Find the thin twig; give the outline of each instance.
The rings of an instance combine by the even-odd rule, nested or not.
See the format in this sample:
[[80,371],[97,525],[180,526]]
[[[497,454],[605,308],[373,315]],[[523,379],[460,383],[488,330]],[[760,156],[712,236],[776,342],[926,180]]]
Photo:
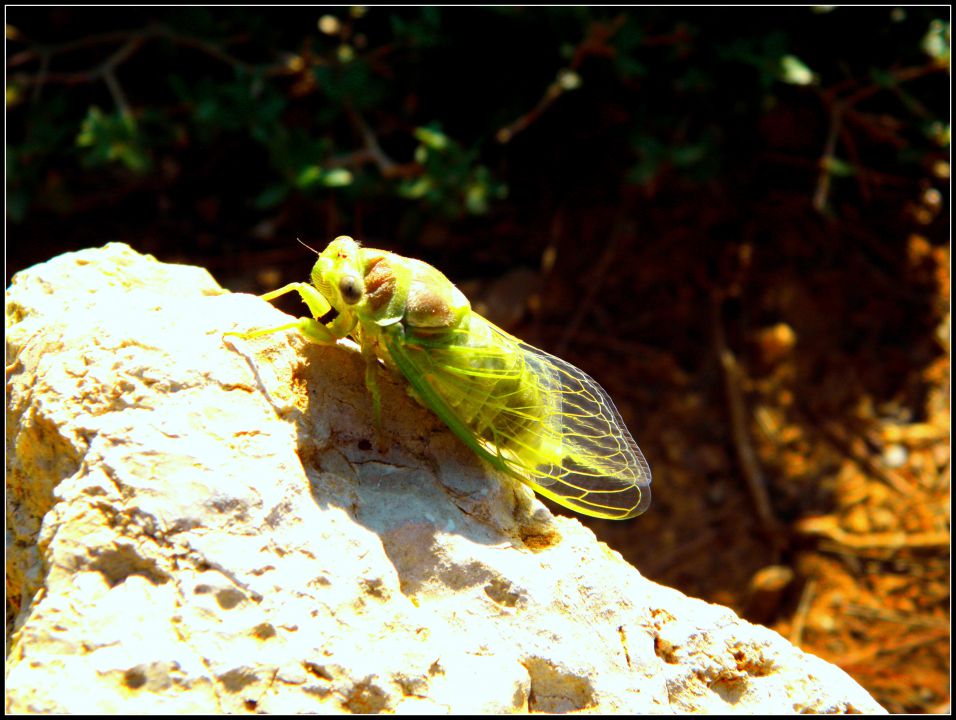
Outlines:
[[862,170],[863,166],[854,137],[847,126],[847,121],[853,112],[845,109],[844,116],[844,120],[839,129],[839,136],[846,150],[849,163],[858,170],[853,174],[857,181],[861,197],[867,204],[871,199],[870,187],[867,181],[870,176],[869,173]]
[[253,72],[258,68],[230,54],[219,47],[203,39],[179,33],[164,25],[157,25],[152,28],[152,33],[157,37],[162,37],[176,44],[196,49],[211,57],[231,66],[240,68],[248,72]]
[[566,325],[564,332],[556,345],[556,352],[559,356],[564,354],[581,324],[587,316],[600,292],[604,289],[603,278],[607,276],[608,270],[616,252],[617,240],[620,231],[611,234],[601,256],[588,275],[592,280],[585,284],[587,288],[573,315]]
[[142,33],[125,35],[126,42],[104,60],[88,69],[72,72],[50,73],[46,71],[53,56],[59,52],[55,49],[37,51],[40,63],[40,71],[35,75],[18,75],[18,79],[25,84],[42,85],[53,83],[72,84],[88,83],[102,79],[105,74],[113,71],[135,53],[143,44],[148,36]]
[[834,516],[804,517],[794,525],[793,532],[799,535],[827,539],[842,550],[859,553],[869,551],[896,551],[904,548],[930,550],[949,548],[950,536],[948,532],[936,531],[912,533],[901,532],[885,532],[858,534],[843,530]]
[[360,136],[364,145],[362,149],[330,159],[326,164],[331,167],[354,166],[369,162],[373,163],[385,178],[412,177],[421,173],[422,169],[418,163],[397,163],[384,152],[379,144],[376,136],[363,118],[349,103],[345,103],[346,112],[352,125]]
[[[49,72],[51,57],[50,53],[42,53],[40,59],[40,67],[38,73],[38,77],[45,77]],[[36,104],[39,100],[43,85],[42,83],[36,83],[31,93],[31,103]]]
[[80,39],[56,45],[33,44],[32,46],[13,54],[7,62],[7,67],[10,68],[31,62],[38,59],[42,63],[44,57],[66,54],[79,49],[87,49],[102,44],[107,44],[126,41],[137,31],[114,31],[97,35],[86,36]]
[[736,452],[762,527],[774,546],[775,551],[779,550],[783,537],[782,529],[775,515],[767,488],[767,484],[749,435],[747,418],[748,413],[740,386],[742,373],[734,355],[727,345],[724,334],[722,315],[722,294],[715,293],[712,304],[714,342],[720,365],[723,372],[725,389],[729,407],[732,435]]
[[519,117],[510,124],[498,130],[495,135],[497,141],[502,144],[508,143],[516,135],[524,130],[539,119],[566,90],[559,81],[555,79],[547,88],[543,96],[531,110]]
[[[828,132],[823,153],[818,162],[819,168],[818,180],[813,198],[813,208],[821,213],[825,210],[831,186],[832,166],[835,157],[836,143],[839,136],[843,136],[846,144],[846,138],[842,126],[845,119],[856,119],[862,127],[867,127],[864,114],[851,112],[856,105],[884,89],[899,93],[898,85],[947,69],[947,65],[933,61],[921,66],[905,68],[890,71],[889,76],[892,82],[889,86],[885,84],[871,83],[858,89],[841,99],[841,92],[853,86],[850,82],[844,81],[821,94],[821,99],[829,109],[830,119]],[[868,191],[863,183],[859,163],[852,157],[851,162],[856,170],[863,197],[868,198]],[[920,106],[913,109],[915,113],[923,117],[928,113]]]
[[820,431],[823,437],[827,441],[842,454],[857,464],[864,472],[891,487],[898,493],[902,495],[908,495],[912,490],[912,485],[905,480],[897,473],[887,468],[880,467],[864,454],[856,452],[851,441],[846,436],[840,425],[832,421],[817,422],[815,413],[800,402],[799,406],[801,410],[813,423],[814,427]]
[[802,641],[807,618],[816,592],[817,579],[811,578],[806,583],[801,594],[799,603],[793,618],[793,624],[790,635],[791,642],[798,647]]
[[922,617],[898,613],[882,608],[872,607],[856,604],[847,604],[843,609],[844,614],[851,616],[901,624],[911,627],[947,628],[951,625],[947,619]]
[[907,651],[923,645],[931,644],[943,638],[949,638],[949,627],[942,629],[936,629],[916,636],[904,635],[902,639],[896,642],[880,643],[855,653],[834,658],[834,662],[844,669],[854,666],[870,664],[876,656]]
[[[8,69],[37,60],[40,66],[36,74],[17,74],[16,80],[24,86],[34,86],[30,97],[34,103],[38,100],[43,87],[50,84],[61,84],[72,85],[89,83],[104,80],[121,114],[130,117],[132,111],[116,75],[116,70],[150,40],[161,38],[180,45],[196,49],[220,61],[251,73],[258,71],[266,75],[289,71],[286,62],[258,68],[235,57],[213,44],[202,39],[179,33],[161,24],[153,24],[138,30],[106,33],[58,45],[46,46],[40,45],[14,54],[7,63]],[[121,46],[102,62],[88,69],[79,71],[51,73],[49,69],[53,57],[78,50],[121,41]]]
[[823,153],[819,161],[819,169],[817,185],[813,197],[813,208],[822,213],[825,209],[831,184],[832,168],[837,139],[839,135],[844,105],[839,101],[835,101],[831,110],[829,127]]
[[536,121],[554,104],[556,100],[568,91],[569,87],[562,82],[561,78],[564,73],[577,71],[587,57],[595,55],[605,57],[612,57],[617,51],[607,43],[627,20],[627,15],[621,14],[608,23],[598,21],[592,22],[583,40],[575,47],[569,67],[560,72],[558,78],[549,84],[544,93],[532,109],[496,132],[495,136],[498,143],[505,144]]

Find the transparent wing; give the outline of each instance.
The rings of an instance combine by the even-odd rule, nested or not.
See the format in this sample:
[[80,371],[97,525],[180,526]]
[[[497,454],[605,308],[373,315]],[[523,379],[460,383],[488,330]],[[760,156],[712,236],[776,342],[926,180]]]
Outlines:
[[650,504],[651,469],[606,392],[588,375],[571,364],[518,340],[473,312],[457,328],[436,330],[406,329],[397,326],[385,334],[388,351],[423,403],[435,411],[465,443],[487,460],[533,487],[536,491],[577,512],[601,518],[626,519],[642,513]]

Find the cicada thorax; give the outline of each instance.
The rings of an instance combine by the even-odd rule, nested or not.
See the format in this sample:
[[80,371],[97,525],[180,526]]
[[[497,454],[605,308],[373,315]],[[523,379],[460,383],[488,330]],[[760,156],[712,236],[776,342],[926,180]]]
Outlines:
[[469,302],[445,276],[434,268],[420,261],[402,257],[386,251],[363,249],[363,259],[365,303],[363,320],[383,326],[396,322],[415,327],[452,327],[470,308]]

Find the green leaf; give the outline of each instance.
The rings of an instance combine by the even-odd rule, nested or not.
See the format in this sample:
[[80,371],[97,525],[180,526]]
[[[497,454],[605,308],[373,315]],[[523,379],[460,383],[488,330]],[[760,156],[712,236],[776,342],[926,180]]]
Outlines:
[[324,171],[320,179],[321,184],[327,187],[342,187],[351,185],[354,179],[352,173],[348,170],[344,168],[335,168],[335,169]]
[[425,146],[430,149],[439,151],[443,151],[447,149],[449,145],[449,139],[442,133],[436,129],[428,127],[418,127],[414,132],[415,137]]
[[816,75],[800,59],[793,55],[787,54],[780,59],[780,77],[783,82],[796,85],[809,85],[816,82]]
[[925,53],[939,63],[948,65],[950,58],[950,23],[937,19],[931,22],[928,30],[921,43],[922,49]]
[[117,163],[138,174],[144,173],[151,168],[152,162],[144,141],[133,118],[119,113],[106,115],[99,107],[91,106],[82,122],[75,141],[77,147],[81,148],[83,162],[92,167]]
[[835,157],[829,157],[824,160],[826,170],[831,174],[838,177],[850,177],[856,175],[856,171],[854,167],[845,161]]
[[427,177],[423,176],[412,180],[403,181],[399,186],[399,193],[403,196],[408,198],[417,199],[422,198],[433,186],[431,180]]
[[274,207],[284,200],[287,196],[290,190],[290,186],[284,183],[282,184],[274,184],[268,187],[262,192],[259,195],[254,202],[256,208],[262,210]]
[[310,165],[301,169],[295,180],[295,185],[302,189],[307,189],[320,183],[322,175],[322,169],[316,165]]

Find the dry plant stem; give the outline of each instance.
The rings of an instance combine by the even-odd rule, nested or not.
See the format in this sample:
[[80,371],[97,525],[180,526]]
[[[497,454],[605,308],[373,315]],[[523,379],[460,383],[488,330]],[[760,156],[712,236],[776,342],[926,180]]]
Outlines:
[[776,556],[784,542],[784,534],[773,510],[764,476],[748,433],[748,413],[740,386],[742,373],[734,355],[726,345],[721,314],[722,294],[716,293],[712,301],[712,310],[715,347],[723,374],[725,389],[729,407],[732,435],[736,452],[762,527],[773,543]]
[[854,666],[869,664],[876,656],[904,652],[925,645],[931,644],[941,639],[949,636],[949,627],[934,630],[916,636],[906,635],[899,641],[894,643],[880,644],[855,653],[831,659],[844,669]]
[[524,130],[538,120],[565,91],[558,81],[554,81],[548,87],[542,97],[532,109],[507,126],[498,130],[495,135],[498,142],[502,144],[508,143],[516,135]]
[[912,627],[925,627],[937,629],[949,628],[949,622],[942,619],[918,616],[911,616],[893,612],[879,608],[863,606],[855,604],[848,604],[843,610],[845,614],[858,617],[902,624]]
[[130,107],[125,95],[112,67],[105,70],[103,74],[103,79],[109,90],[114,102],[123,118],[129,119],[133,119],[133,115]]
[[791,642],[795,645],[800,646],[803,638],[803,633],[806,625],[806,621],[816,593],[817,579],[811,578],[806,583],[801,594],[799,603],[793,618],[793,623],[790,635]]
[[[821,213],[825,210],[831,186],[831,166],[835,158],[837,138],[842,137],[853,166],[862,197],[869,199],[869,192],[864,180],[866,174],[855,151],[849,134],[843,126],[845,120],[852,119],[864,128],[879,132],[864,114],[854,111],[855,105],[885,89],[899,93],[898,85],[939,71],[948,70],[946,65],[934,61],[922,66],[898,69],[889,74],[893,82],[889,85],[873,83],[864,86],[842,99],[838,97],[842,91],[852,86],[852,80],[835,85],[822,93],[821,98],[829,113],[829,128],[822,155],[818,161],[819,173],[813,200],[813,208]],[[917,104],[912,111],[925,119],[930,114],[923,106]]]
[[[153,28],[156,35],[167,39],[176,44],[194,48],[205,54],[226,64],[253,73],[257,68],[239,59],[206,40],[178,33],[165,26],[158,25]],[[264,70],[266,74],[270,74],[283,67],[282,63],[277,65],[258,69]]]
[[44,59],[55,55],[64,54],[75,50],[88,48],[103,44],[123,42],[129,39],[131,33],[127,31],[106,33],[84,37],[79,40],[57,45],[35,45],[11,55],[6,67],[13,68],[37,60],[42,64]]
[[[855,452],[850,441],[842,430],[832,422],[814,423],[828,441],[842,454],[857,464],[867,474],[878,479],[889,486],[902,495],[910,494],[912,487],[896,473],[879,467],[866,456],[860,453]],[[814,418],[814,413],[806,413],[809,417]]]
[[588,275],[592,280],[586,283],[587,289],[583,298],[577,307],[574,314],[568,323],[556,347],[556,352],[559,356],[565,353],[572,339],[593,307],[599,292],[604,288],[599,279],[608,276],[608,269],[615,255],[618,237],[622,233],[618,231],[611,234],[601,256]]
[[[136,30],[106,33],[86,37],[71,42],[48,46],[38,45],[28,48],[13,55],[8,62],[8,68],[16,67],[38,59],[42,63],[43,59],[105,44],[126,43],[136,41],[141,43],[156,38],[164,38],[176,44],[195,48],[206,54],[227,64],[249,71],[258,69],[233,56],[219,47],[205,40],[180,33],[162,24],[155,23]],[[235,38],[229,38],[224,42],[233,42]]]
[[799,535],[819,538],[830,542],[844,552],[891,551],[903,549],[947,549],[950,544],[950,534],[942,531],[915,533],[893,532],[858,534],[849,533],[840,528],[833,516],[804,518],[795,525],[794,532]]
[[351,124],[361,138],[364,147],[351,153],[332,158],[325,164],[329,167],[353,167],[368,163],[374,164],[384,178],[392,178],[413,177],[421,174],[422,168],[420,164],[416,162],[399,164],[390,158],[381,148],[376,136],[361,115],[346,103],[345,108]]
[[[49,67],[51,59],[51,54],[45,52],[40,55],[40,67],[38,73],[38,77],[45,77],[49,72]],[[36,104],[39,100],[43,86],[44,86],[42,82],[35,83],[31,92],[31,103]]]
[[[616,51],[608,42],[626,21],[627,17],[621,13],[609,23],[599,22],[592,22],[584,39],[576,46],[568,69],[575,72],[587,56],[597,55],[607,57],[613,56]],[[516,135],[526,129],[540,118],[567,89],[556,79],[547,88],[544,94],[532,109],[508,125],[498,130],[495,135],[499,143],[506,144]]]
[[[165,39],[175,44],[193,48],[229,65],[252,73],[257,71],[269,75],[288,71],[283,62],[270,66],[256,67],[236,58],[215,45],[204,40],[179,33],[161,24],[153,24],[134,31],[106,33],[55,46],[36,46],[14,54],[8,62],[8,69],[34,61],[40,63],[36,75],[17,75],[18,82],[34,86],[30,97],[34,103],[38,100],[42,88],[49,84],[84,84],[102,80],[106,83],[115,103],[124,116],[130,117],[130,109],[115,73],[117,68],[124,63],[148,41],[159,38]],[[50,73],[49,68],[53,57],[78,50],[121,41],[122,46],[102,62],[86,70],[66,73]]]
[[[870,202],[872,196],[868,180],[871,175],[869,171],[864,170],[861,158],[853,134],[849,129],[846,122],[842,122],[839,127],[838,135],[845,148],[850,164],[859,169],[856,175],[857,182],[862,199],[866,202]],[[852,111],[846,110],[843,114],[843,118],[851,117]],[[822,212],[822,207],[816,209]]]
[[91,83],[102,79],[106,84],[120,113],[125,117],[132,117],[130,107],[115,75],[116,69],[132,56],[142,47],[145,38],[141,36],[132,36],[123,45],[100,64],[86,71],[75,73],[47,73],[52,53],[41,54],[41,70],[33,79],[35,86],[32,97],[34,101],[39,100],[40,88],[51,82],[70,84]]
[[832,174],[830,166],[834,158],[834,154],[842,120],[843,104],[838,101],[833,104],[830,114],[830,119],[828,133],[823,153],[819,161],[819,172],[817,184],[813,197],[813,206],[816,211],[822,213],[825,209],[830,188]]

